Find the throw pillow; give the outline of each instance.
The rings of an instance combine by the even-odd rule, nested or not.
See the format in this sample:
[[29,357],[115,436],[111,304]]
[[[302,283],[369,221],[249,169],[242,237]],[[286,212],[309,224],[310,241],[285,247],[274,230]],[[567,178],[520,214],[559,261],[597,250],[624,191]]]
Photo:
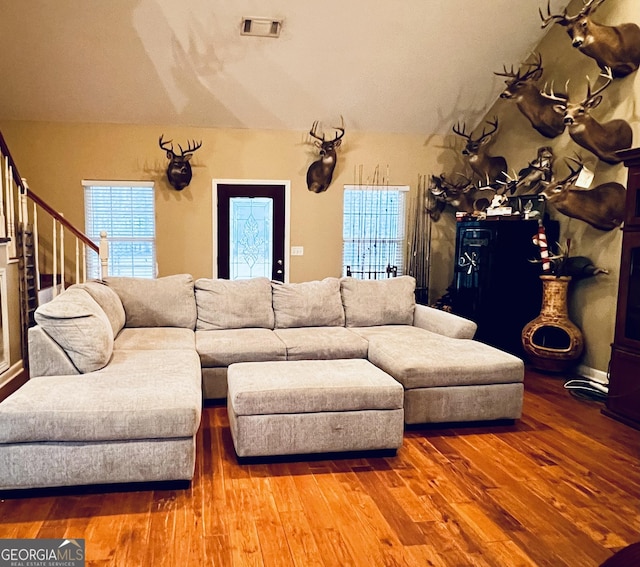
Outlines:
[[274,329],[274,317],[272,301],[271,283],[269,279],[261,277],[244,280],[198,279],[195,284],[195,290],[197,309],[197,330],[213,330],[247,328],[261,328]]
[[36,323],[63,349],[74,365],[82,373],[91,372],[104,367],[110,360],[113,350],[113,331],[108,318],[95,300],[85,290],[71,287],[49,302],[44,304],[37,308],[34,315]]
[[103,282],[98,280],[72,285],[71,288],[77,287],[88,292],[90,296],[94,299],[106,314],[113,330],[113,337],[115,338],[124,326],[126,321],[126,317],[123,305],[117,293]]
[[402,276],[381,280],[361,280],[349,277],[341,279],[341,292],[347,327],[356,327],[401,324],[409,325],[413,324],[415,305],[415,279],[410,276]]
[[126,316],[125,327],[177,327],[195,329],[197,315],[194,294],[194,284],[192,276],[188,274],[178,274],[154,279],[123,277],[109,277],[105,280],[108,286],[115,290],[123,305]]
[[326,278],[320,281],[314,281],[299,283],[288,283],[272,282],[273,304],[276,328],[306,327],[345,326],[345,317],[340,294],[340,280],[336,278]]

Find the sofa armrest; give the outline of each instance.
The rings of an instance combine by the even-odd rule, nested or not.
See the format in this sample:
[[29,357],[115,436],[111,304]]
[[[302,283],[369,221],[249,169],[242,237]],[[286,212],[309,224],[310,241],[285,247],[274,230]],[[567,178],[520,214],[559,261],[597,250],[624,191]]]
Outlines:
[[413,325],[420,328],[443,335],[454,338],[472,339],[477,329],[477,324],[472,321],[454,314],[416,303],[414,314],[414,320]]
[[79,372],[63,349],[38,325],[28,329],[29,374],[31,378],[42,376],[69,375],[79,374]]

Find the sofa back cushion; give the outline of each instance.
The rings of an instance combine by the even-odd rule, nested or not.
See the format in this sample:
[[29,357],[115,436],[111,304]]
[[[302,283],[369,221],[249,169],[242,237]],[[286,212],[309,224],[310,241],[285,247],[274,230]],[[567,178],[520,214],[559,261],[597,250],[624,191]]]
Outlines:
[[126,316],[125,327],[179,327],[194,330],[197,318],[193,277],[188,274],[178,274],[155,279],[124,277],[109,277],[105,279],[107,285],[116,291],[123,305]]
[[34,315],[36,323],[62,348],[78,370],[82,373],[90,372],[103,368],[110,360],[113,350],[113,330],[106,314],[86,290],[72,287],[67,290],[49,302],[38,307]]
[[111,288],[103,282],[96,280],[74,285],[69,289],[77,287],[88,292],[91,297],[95,300],[105,313],[111,325],[114,339],[125,325],[126,319],[125,311],[121,301],[117,293]]
[[197,309],[197,330],[214,330],[248,328],[261,328],[274,329],[274,316],[272,302],[271,283],[269,279],[262,277],[243,280],[208,279],[204,278],[195,281],[195,290]]
[[410,276],[402,276],[381,280],[361,280],[349,277],[341,279],[341,291],[346,320],[346,326],[353,327],[373,326],[394,324],[409,325],[413,323],[415,304],[415,279]]
[[330,277],[322,280],[298,283],[288,283],[272,282],[273,304],[276,328],[306,327],[345,326],[345,317],[341,299],[339,279]]

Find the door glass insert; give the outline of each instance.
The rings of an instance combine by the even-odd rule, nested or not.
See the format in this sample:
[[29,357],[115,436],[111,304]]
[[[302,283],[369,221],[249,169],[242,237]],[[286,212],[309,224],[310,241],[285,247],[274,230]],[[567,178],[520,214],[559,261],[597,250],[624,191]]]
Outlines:
[[258,277],[272,278],[273,256],[272,230],[273,224],[273,199],[264,197],[231,197],[229,201],[229,213],[230,221],[229,226],[230,248],[230,279],[234,280]]
[[640,247],[636,247],[631,250],[631,258],[628,284],[627,311],[625,333],[628,339],[640,340]]

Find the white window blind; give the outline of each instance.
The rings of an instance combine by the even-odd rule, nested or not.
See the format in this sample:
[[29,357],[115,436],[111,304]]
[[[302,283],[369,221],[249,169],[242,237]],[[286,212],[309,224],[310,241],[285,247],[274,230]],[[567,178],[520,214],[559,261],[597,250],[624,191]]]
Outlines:
[[[85,232],[94,242],[99,243],[101,231],[106,231],[109,244],[109,253],[108,272],[110,276],[122,276],[154,278],[156,273],[154,184],[150,182],[129,182],[83,181],[85,197]],[[90,278],[100,278],[100,264],[96,254],[87,254],[87,273]]]
[[367,186],[345,185],[344,194],[343,225],[343,274],[362,279],[378,279],[402,274],[406,216],[406,196],[409,186]]

